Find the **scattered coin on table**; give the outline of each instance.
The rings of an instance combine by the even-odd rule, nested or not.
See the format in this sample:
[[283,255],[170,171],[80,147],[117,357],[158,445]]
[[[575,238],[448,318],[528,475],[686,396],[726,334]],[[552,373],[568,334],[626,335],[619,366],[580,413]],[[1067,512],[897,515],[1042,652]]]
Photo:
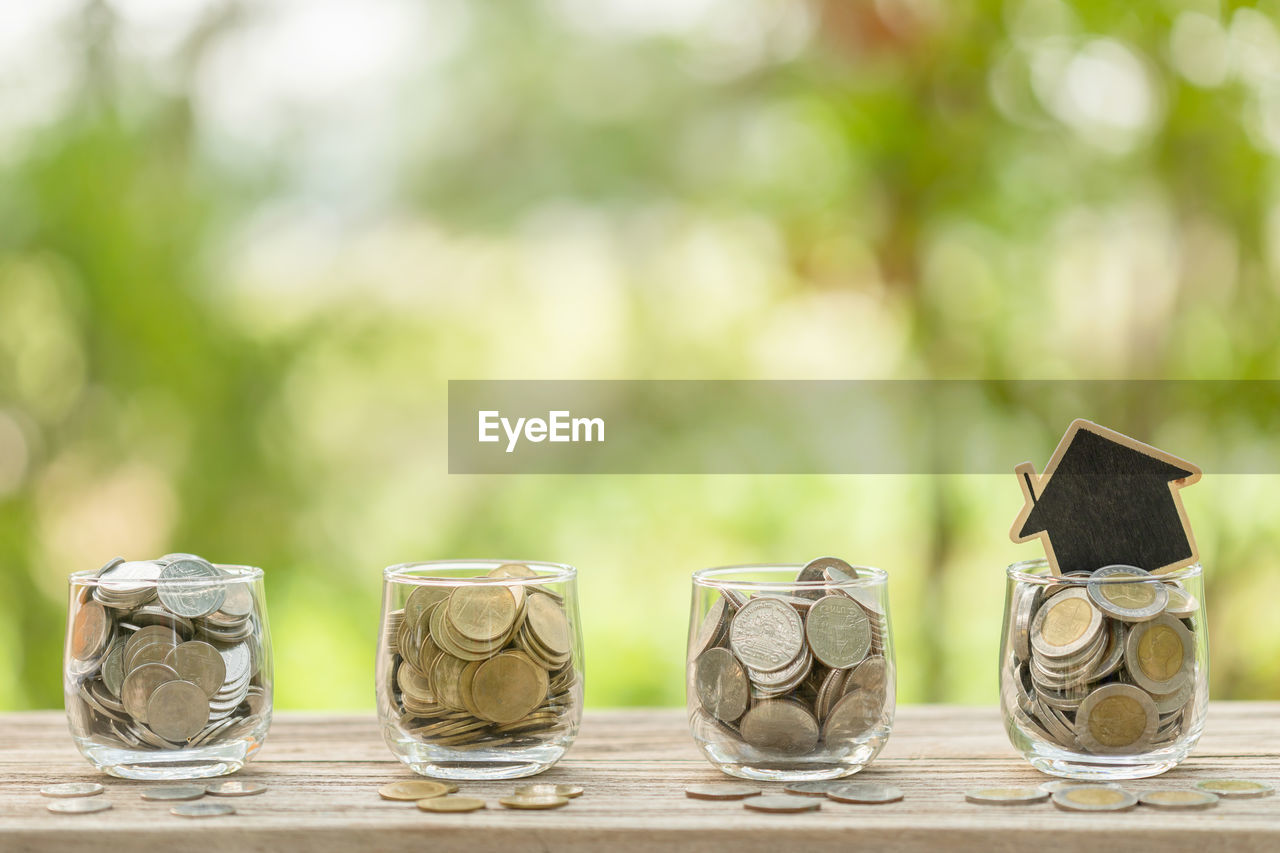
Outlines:
[[965,800],[971,803],[990,805],[1018,805],[1038,803],[1043,802],[1050,797],[1050,792],[1038,787],[994,787],[965,791]]
[[53,798],[76,798],[93,796],[103,793],[104,787],[98,783],[84,783],[75,782],[71,783],[62,783],[43,786],[39,791],[42,796]]
[[264,793],[267,789],[266,785],[259,783],[241,780],[227,780],[206,785],[205,790],[208,794],[215,796],[229,797],[250,796]]
[[765,795],[746,799],[743,803],[744,807],[750,810],[769,813],[796,813],[819,810],[821,804],[819,800],[812,798],[784,795]]
[[871,782],[847,782],[840,785],[834,786],[826,792],[826,797],[837,802],[857,804],[885,804],[899,801],[904,798],[904,793],[895,786]]
[[441,813],[453,813],[470,812],[485,809],[486,805],[485,800],[472,797],[453,795],[447,795],[439,797],[419,800],[416,806],[423,811]]
[[143,790],[140,795],[142,799],[152,801],[189,801],[198,799],[206,793],[205,788],[198,785],[173,785],[148,788]]
[[58,799],[47,804],[47,809],[51,812],[62,814],[85,814],[101,812],[112,808],[111,802],[104,799],[80,798]]
[[1267,783],[1252,780],[1232,779],[1213,779],[1197,782],[1196,787],[1201,790],[1228,798],[1251,798],[1267,796],[1274,793],[1274,787]]
[[580,796],[585,792],[582,786],[570,784],[533,783],[517,786],[514,791],[515,796],[558,796],[572,799]]
[[762,791],[757,787],[745,784],[729,783],[701,783],[687,786],[685,790],[686,796],[693,799],[714,800],[739,800],[761,795]]
[[539,810],[561,808],[570,802],[569,798],[557,796],[514,796],[504,797],[498,800],[499,804],[506,808],[528,810]]
[[378,789],[378,795],[384,799],[399,801],[417,801],[430,798],[437,797],[456,792],[459,788],[451,783],[423,780],[413,780],[396,782],[385,785]]
[[235,813],[235,808],[228,803],[212,801],[204,801],[202,802],[190,802],[180,803],[170,808],[170,813],[177,816],[193,818],[200,818],[230,815]]
[[1123,811],[1133,808],[1138,801],[1135,795],[1127,791],[1115,788],[1092,785],[1084,785],[1060,790],[1052,795],[1053,804],[1063,810],[1092,812],[1105,811]]
[[1148,790],[1139,794],[1139,803],[1146,806],[1169,810],[1195,810],[1208,808],[1215,805],[1220,801],[1218,795],[1206,791],[1182,789]]

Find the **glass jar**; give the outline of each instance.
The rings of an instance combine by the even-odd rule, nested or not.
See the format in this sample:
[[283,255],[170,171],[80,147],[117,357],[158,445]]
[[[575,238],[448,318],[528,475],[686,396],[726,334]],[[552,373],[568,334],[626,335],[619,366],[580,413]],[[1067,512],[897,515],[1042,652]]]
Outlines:
[[72,736],[81,753],[97,768],[118,777],[154,780],[192,779],[229,774],[239,769],[262,747],[271,722],[273,685],[271,644],[266,615],[261,568],[213,564],[192,555],[177,554],[151,561],[113,560],[101,569],[71,574],[63,673],[65,705]]
[[885,571],[827,558],[806,565],[735,566],[694,572],[685,693],[692,737],[706,758],[724,773],[743,778],[787,781],[832,779],[854,774],[869,764],[887,743],[894,717],[896,680]]
[[1075,779],[1112,780],[1143,778],[1163,773],[1183,761],[1202,735],[1208,703],[1208,643],[1201,567],[1197,564],[1157,576],[1129,566],[1107,566],[1090,573],[1053,576],[1044,559],[1013,564],[1007,568],[1006,609],[1000,660],[1001,703],[1005,726],[1012,743],[1034,767],[1048,774]]
[[384,737],[393,754],[419,774],[448,779],[506,779],[533,775],[554,766],[575,740],[581,719],[583,692],[582,647],[577,608],[576,569],[551,563],[463,560],[395,565],[384,570],[383,612],[376,659],[377,707]]

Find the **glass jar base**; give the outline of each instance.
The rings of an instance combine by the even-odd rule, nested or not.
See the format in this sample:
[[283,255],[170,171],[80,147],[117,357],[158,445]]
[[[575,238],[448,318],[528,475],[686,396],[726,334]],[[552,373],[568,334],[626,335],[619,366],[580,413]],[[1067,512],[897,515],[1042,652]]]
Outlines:
[[887,731],[880,736],[847,750],[831,751],[791,759],[762,755],[760,751],[738,744],[698,741],[699,748],[710,763],[727,775],[750,780],[791,782],[831,780],[851,776],[866,768],[881,751],[888,735]]
[[240,741],[195,749],[168,751],[148,751],[113,747],[83,740],[77,742],[81,752],[96,768],[112,776],[127,779],[149,781],[172,781],[218,777],[233,773],[241,769],[261,745],[261,741]]
[[567,744],[554,743],[515,749],[498,745],[490,749],[474,749],[464,750],[430,745],[406,738],[388,736],[387,741],[393,753],[414,772],[427,777],[461,781],[501,780],[522,778],[542,773],[557,763],[567,750]]
[[864,769],[868,765],[862,764],[850,766],[845,765],[798,769],[794,768],[780,768],[751,766],[738,764],[716,764],[717,769],[730,776],[756,781],[790,782],[831,780],[851,776]]
[[1102,764],[1046,758],[1033,758],[1029,761],[1037,769],[1046,774],[1067,779],[1085,781],[1115,781],[1141,779],[1160,775],[1177,766],[1181,760],[1169,760],[1158,762],[1136,762],[1129,764],[1108,763]]

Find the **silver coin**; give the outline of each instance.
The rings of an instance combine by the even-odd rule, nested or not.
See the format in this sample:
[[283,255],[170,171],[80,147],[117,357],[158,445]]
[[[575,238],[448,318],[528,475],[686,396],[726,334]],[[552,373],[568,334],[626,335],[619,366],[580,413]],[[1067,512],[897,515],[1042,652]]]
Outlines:
[[161,684],[153,692],[147,702],[147,725],[156,735],[175,743],[184,742],[199,733],[209,720],[210,708],[207,696],[201,688],[192,682],[178,680]]
[[124,680],[120,698],[131,717],[137,722],[146,723],[148,703],[151,696],[160,685],[180,679],[177,672],[170,667],[160,663],[147,663],[132,670]]
[[221,816],[235,814],[235,808],[228,803],[212,801],[204,801],[200,802],[193,802],[181,803],[172,807],[170,813],[177,816],[196,818]]
[[226,673],[225,677],[227,686],[237,684],[243,680],[250,679],[253,662],[251,650],[247,643],[240,643],[236,645],[218,650],[224,661]]
[[832,788],[825,793],[828,798],[837,802],[861,804],[885,804],[899,801],[904,798],[904,793],[895,786],[871,782],[847,782]]
[[86,798],[78,798],[76,799],[59,799],[47,804],[48,811],[61,814],[85,814],[101,812],[112,808],[112,803],[106,799]]
[[169,651],[163,662],[177,671],[182,679],[197,684],[203,691],[207,697],[211,697],[223,687],[226,679],[226,663],[216,647],[201,641],[189,641],[175,647]]
[[852,741],[872,730],[879,724],[884,715],[887,699],[883,692],[866,689],[857,689],[846,694],[832,706],[823,723],[822,736],[827,745],[835,745],[847,741]]
[[[857,575],[856,570],[846,562],[834,557],[821,557],[807,563],[797,574],[796,580],[798,584],[824,584],[828,581],[826,570],[831,568],[853,577]],[[806,599],[817,600],[826,595],[826,590],[821,587],[797,589],[796,594]]]
[[827,595],[814,602],[805,620],[806,637],[814,656],[823,664],[834,669],[845,669],[854,666],[865,658],[870,649],[872,640],[870,621],[865,610],[852,599],[844,595]]
[[[1153,618],[1165,610],[1169,598],[1168,587],[1148,572],[1138,567],[1122,565],[1111,565],[1100,568],[1092,573],[1087,588],[1090,599],[1100,610],[1117,619],[1128,622],[1142,622]],[[1136,578],[1133,583],[1116,582],[1114,578]]]
[[152,801],[187,801],[199,799],[205,794],[205,789],[197,785],[172,785],[170,786],[161,786],[144,789],[140,795],[142,799]]
[[730,608],[725,598],[721,597],[713,603],[703,620],[690,646],[689,659],[695,660],[707,650],[719,644],[728,632]]
[[1133,808],[1139,801],[1134,794],[1120,788],[1098,785],[1080,785],[1060,790],[1051,795],[1055,806],[1063,810],[1096,812],[1101,811],[1123,811]]
[[816,719],[807,707],[799,703],[781,699],[769,699],[753,705],[742,718],[740,728],[742,739],[755,748],[784,755],[803,755],[811,752],[818,742],[820,734]]
[[966,801],[977,804],[998,805],[1017,805],[1038,803],[1043,802],[1050,797],[1050,792],[1037,787],[996,787],[970,790],[965,792]]
[[104,787],[98,783],[85,783],[74,782],[70,783],[61,783],[44,786],[39,790],[42,796],[53,798],[78,798],[94,796],[104,792]]
[[695,662],[694,684],[699,703],[708,713],[725,722],[732,722],[738,719],[746,710],[750,700],[750,687],[747,674],[742,665],[728,649],[717,647],[705,651]]
[[157,594],[164,606],[174,613],[186,617],[202,617],[218,609],[226,597],[226,583],[219,583],[225,578],[221,571],[206,561],[198,559],[182,558],[165,565],[157,582]]
[[743,804],[746,809],[763,812],[774,813],[796,813],[819,810],[821,804],[819,800],[811,798],[782,795],[766,795],[747,799]]
[[226,584],[226,595],[219,609],[224,614],[231,617],[247,617],[253,612],[254,604],[252,589],[248,581],[232,580]]
[[267,789],[266,785],[254,782],[242,780],[227,780],[207,785],[205,789],[210,795],[228,797],[250,796],[264,793]]
[[803,621],[794,608],[776,598],[762,597],[751,600],[736,613],[731,623],[729,635],[730,648],[745,666],[764,672],[776,671],[792,663],[803,653],[806,644]]

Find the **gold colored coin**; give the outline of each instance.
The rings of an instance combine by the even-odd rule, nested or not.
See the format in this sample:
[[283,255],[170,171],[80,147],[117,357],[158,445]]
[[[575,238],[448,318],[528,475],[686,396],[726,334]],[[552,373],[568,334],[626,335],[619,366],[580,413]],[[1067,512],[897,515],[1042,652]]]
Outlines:
[[1136,700],[1129,696],[1116,695],[1105,698],[1098,702],[1088,720],[1088,724],[1093,737],[1100,743],[1109,747],[1121,746],[1133,743],[1141,737],[1147,725],[1148,719],[1146,712]]
[[511,796],[499,799],[498,803],[507,808],[529,810],[553,809],[563,807],[569,803],[569,798],[557,796]]
[[1090,625],[1094,608],[1083,598],[1069,598],[1056,604],[1050,604],[1051,608],[1044,621],[1041,633],[1045,640],[1053,646],[1065,646],[1081,638]]
[[569,798],[577,798],[583,794],[584,790],[582,786],[567,784],[536,783],[517,786],[514,792],[516,796],[555,796]]
[[1195,785],[1198,789],[1224,797],[1233,798],[1249,798],[1267,796],[1274,792],[1274,787],[1267,783],[1249,780],[1231,779],[1216,779],[1214,780],[1202,780]]
[[1175,677],[1183,666],[1184,650],[1182,640],[1174,630],[1166,625],[1156,624],[1145,631],[1138,643],[1138,657],[1140,667],[1147,676],[1157,682],[1165,682]]
[[1157,589],[1152,583],[1125,583],[1123,584],[1108,584],[1100,585],[1101,594],[1109,601],[1119,607],[1136,610],[1148,607],[1156,601]]
[[1132,808],[1137,802],[1136,796],[1122,789],[1110,787],[1086,785],[1059,790],[1051,796],[1055,805],[1063,809],[1077,811],[1122,811]]
[[418,801],[443,796],[458,790],[457,786],[450,783],[422,780],[413,780],[391,783],[378,788],[378,795],[384,799],[399,801]]
[[1206,791],[1170,789],[1143,792],[1139,797],[1139,802],[1143,805],[1164,809],[1177,810],[1188,810],[1209,808],[1217,804],[1219,799],[1217,795]]
[[497,655],[479,666],[471,682],[472,697],[480,717],[500,724],[516,722],[535,710],[546,698],[548,679],[546,672],[523,655],[508,652]]
[[471,797],[447,795],[439,797],[424,799],[417,801],[417,807],[423,811],[439,813],[451,813],[470,812],[487,808],[484,800]]
[[512,626],[518,611],[516,599],[509,588],[499,585],[485,586],[457,587],[451,595],[447,604],[446,616],[455,630],[469,640],[484,643],[495,641],[506,635]]

